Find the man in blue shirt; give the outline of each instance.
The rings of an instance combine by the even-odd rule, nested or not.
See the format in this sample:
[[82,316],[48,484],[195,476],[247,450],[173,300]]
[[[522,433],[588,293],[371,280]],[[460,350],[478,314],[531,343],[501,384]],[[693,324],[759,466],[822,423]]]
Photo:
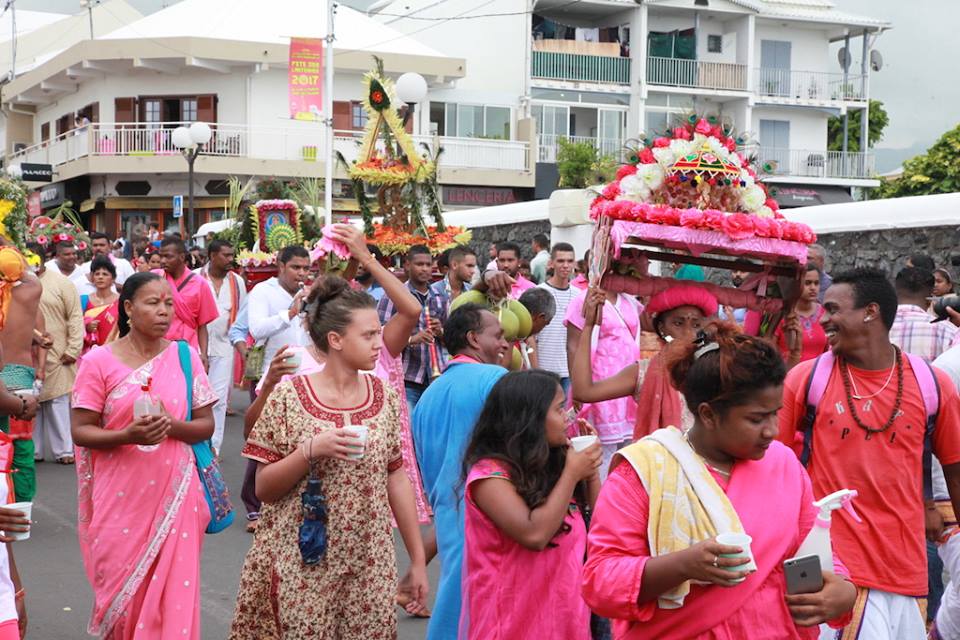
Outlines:
[[412,416],[412,432],[422,480],[435,516],[436,545],[441,564],[440,577],[434,609],[428,628],[427,640],[446,640],[457,637],[461,602],[461,567],[463,556],[464,527],[463,490],[461,483],[463,457],[475,423],[493,386],[508,371],[497,364],[509,348],[497,318],[489,311],[479,305],[467,304],[454,311],[444,326],[445,341],[452,358],[445,372],[423,392]]

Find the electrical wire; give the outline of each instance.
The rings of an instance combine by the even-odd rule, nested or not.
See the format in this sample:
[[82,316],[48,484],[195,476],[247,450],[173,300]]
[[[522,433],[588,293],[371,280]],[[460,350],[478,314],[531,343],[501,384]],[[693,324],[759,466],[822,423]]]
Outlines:
[[[426,17],[416,16],[412,14],[392,14],[383,12],[379,12],[375,15],[415,20],[428,21],[448,21],[465,20],[494,17],[525,15],[534,13],[533,9],[523,11],[496,13],[482,14],[466,16],[461,15],[443,18],[439,17]],[[571,1],[550,9],[552,11],[562,9],[574,4],[582,2],[584,0],[571,0]]]

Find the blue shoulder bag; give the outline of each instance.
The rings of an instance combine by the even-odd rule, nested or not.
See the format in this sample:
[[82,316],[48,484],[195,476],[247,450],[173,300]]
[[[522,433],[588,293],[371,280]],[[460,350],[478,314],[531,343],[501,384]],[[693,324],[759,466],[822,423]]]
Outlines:
[[[213,454],[210,439],[191,445],[194,453],[197,468],[211,517],[205,533],[212,534],[222,531],[230,526],[234,519],[234,512],[227,487],[218,464]],[[189,344],[181,339],[178,343],[179,360],[186,382],[186,390],[187,408],[186,421],[190,421],[192,417],[193,383],[192,364]]]

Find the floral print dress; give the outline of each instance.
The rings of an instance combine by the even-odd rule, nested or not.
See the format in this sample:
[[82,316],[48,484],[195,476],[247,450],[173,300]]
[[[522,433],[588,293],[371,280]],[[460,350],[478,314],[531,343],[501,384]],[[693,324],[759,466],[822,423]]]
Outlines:
[[363,458],[354,462],[322,457],[317,465],[328,507],[328,546],[324,559],[315,566],[303,565],[297,540],[301,517],[301,497],[307,477],[279,501],[263,504],[259,526],[242,571],[231,640],[272,640],[310,638],[318,640],[394,639],[398,631],[394,603],[397,580],[387,487],[387,474],[402,467],[400,412],[400,397],[377,377],[361,373],[367,391],[364,403],[346,411],[322,405],[306,376],[298,376],[275,387],[242,452],[245,457],[267,465],[294,453],[301,442],[313,435],[355,424],[368,427],[368,438]]

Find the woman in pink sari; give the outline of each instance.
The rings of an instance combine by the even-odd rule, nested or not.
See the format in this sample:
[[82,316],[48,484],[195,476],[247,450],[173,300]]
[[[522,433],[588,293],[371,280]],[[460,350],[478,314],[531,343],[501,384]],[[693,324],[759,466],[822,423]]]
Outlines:
[[[816,640],[820,623],[842,626],[856,600],[856,590],[835,555],[833,567],[824,567],[822,591],[811,594],[787,595],[783,561],[793,557],[817,517],[810,479],[792,451],[777,442],[777,413],[781,406],[785,366],[774,344],[742,334],[734,323],[710,322],[695,341],[669,355],[666,366],[696,419],[687,435],[671,425],[616,453],[611,473],[600,494],[591,524],[583,583],[583,596],[595,613],[614,620],[614,637],[622,640],[661,639],[739,640],[743,639]],[[747,557],[728,557],[745,549],[718,544],[717,533],[745,533],[752,538],[750,546],[756,570],[746,570]]]
[[[126,280],[120,300],[119,340],[92,350],[83,358],[73,396],[72,433],[77,449],[79,539],[86,570],[95,595],[88,633],[110,640],[140,639],[161,640],[200,637],[199,570],[202,540],[210,517],[191,444],[210,438],[213,431],[212,406],[216,401],[197,353],[192,351],[192,420],[187,421],[186,380],[179,361],[177,344],[164,339],[172,317],[172,296],[166,281],[152,273],[138,273]],[[164,414],[134,417],[134,402],[148,384],[154,397],[162,399]]]
[[91,263],[90,275],[96,291],[89,295],[81,296],[81,304],[84,317],[84,354],[94,346],[101,346],[118,338],[119,298],[115,290],[116,268],[108,258],[99,255]]

